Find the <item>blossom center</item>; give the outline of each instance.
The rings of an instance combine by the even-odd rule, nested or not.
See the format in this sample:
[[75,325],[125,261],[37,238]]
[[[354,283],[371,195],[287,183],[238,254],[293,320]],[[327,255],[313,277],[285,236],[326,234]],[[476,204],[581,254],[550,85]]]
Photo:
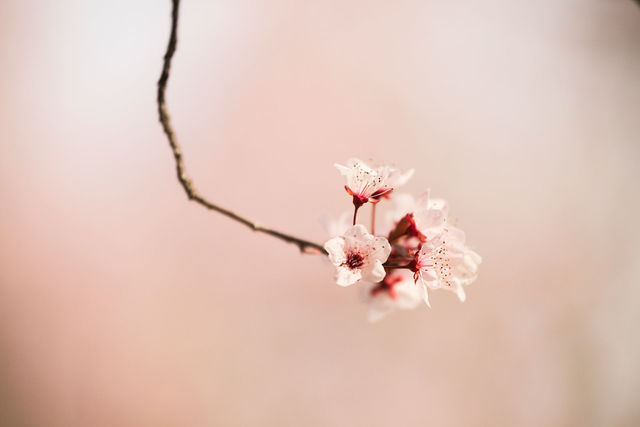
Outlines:
[[370,199],[365,195],[361,193],[357,193],[353,191],[350,187],[346,186],[345,187],[346,192],[353,197],[353,203],[356,208],[358,208],[367,203]]
[[354,269],[362,267],[364,264],[364,258],[360,253],[356,252],[348,253],[345,263],[350,269]]

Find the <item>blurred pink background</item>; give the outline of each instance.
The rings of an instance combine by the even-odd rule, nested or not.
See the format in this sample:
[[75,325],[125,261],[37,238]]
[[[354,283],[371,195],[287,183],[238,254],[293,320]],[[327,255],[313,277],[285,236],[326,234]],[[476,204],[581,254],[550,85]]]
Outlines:
[[470,287],[463,305],[450,293],[432,294],[432,308],[396,313],[377,324],[368,324],[356,289],[335,286],[331,267],[319,257],[299,255],[295,247],[256,233],[187,201],[175,177],[173,159],[156,117],[155,86],[169,32],[170,1],[6,1],[0,5],[1,35],[0,280],[0,425],[18,426],[640,426],[640,226],[640,119],[640,7],[627,0],[493,1],[184,1],[168,101],[190,175],[204,195],[262,223],[320,242],[327,238],[317,219],[324,212],[335,216],[351,207],[334,164],[353,156],[388,161],[418,171],[406,189],[417,194],[429,186],[435,196],[447,198],[471,245],[484,257],[479,280]]

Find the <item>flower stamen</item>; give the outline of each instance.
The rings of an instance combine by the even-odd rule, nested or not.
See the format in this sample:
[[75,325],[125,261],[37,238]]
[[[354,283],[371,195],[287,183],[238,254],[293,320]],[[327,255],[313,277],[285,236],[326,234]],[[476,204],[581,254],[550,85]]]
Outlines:
[[364,264],[364,258],[361,254],[356,252],[357,253],[349,253],[345,262],[344,261],[344,265],[348,266],[351,269],[355,269],[363,266]]

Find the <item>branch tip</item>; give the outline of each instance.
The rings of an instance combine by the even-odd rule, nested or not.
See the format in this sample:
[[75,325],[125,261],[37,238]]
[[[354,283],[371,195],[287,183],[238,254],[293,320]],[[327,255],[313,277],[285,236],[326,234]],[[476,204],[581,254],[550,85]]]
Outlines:
[[170,74],[171,62],[177,46],[177,34],[180,0],[172,0],[171,30],[169,39],[164,57],[162,70],[157,85],[157,103],[159,119],[173,154],[176,164],[177,178],[184,190],[189,200],[197,203],[210,210],[215,211],[256,231],[270,235],[287,243],[296,244],[302,253],[316,253],[327,254],[324,248],[319,244],[302,239],[271,229],[264,227],[237,214],[230,210],[221,207],[200,196],[186,172],[181,148],[175,136],[165,99],[166,89]]

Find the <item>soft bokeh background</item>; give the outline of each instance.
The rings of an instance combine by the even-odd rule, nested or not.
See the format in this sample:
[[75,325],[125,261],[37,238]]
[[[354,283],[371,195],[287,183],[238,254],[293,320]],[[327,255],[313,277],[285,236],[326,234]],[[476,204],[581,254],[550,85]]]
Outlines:
[[250,231],[187,201],[176,180],[172,156],[156,119],[155,87],[169,31],[170,1],[6,1],[0,4],[0,130],[0,425],[12,426],[640,426],[640,226],[640,7],[626,0],[482,1],[184,1],[179,44],[169,88],[169,105],[190,173],[203,194],[261,222],[320,242],[326,238],[317,220],[322,212],[337,215],[351,206],[332,163],[356,156],[386,160],[418,170],[407,190],[417,193],[430,186],[435,196],[447,198],[470,242],[484,258],[480,276],[462,305],[449,293],[432,294],[432,309],[398,313],[374,325],[368,324],[356,289],[333,285],[331,268],[319,257],[299,255],[294,247]]

